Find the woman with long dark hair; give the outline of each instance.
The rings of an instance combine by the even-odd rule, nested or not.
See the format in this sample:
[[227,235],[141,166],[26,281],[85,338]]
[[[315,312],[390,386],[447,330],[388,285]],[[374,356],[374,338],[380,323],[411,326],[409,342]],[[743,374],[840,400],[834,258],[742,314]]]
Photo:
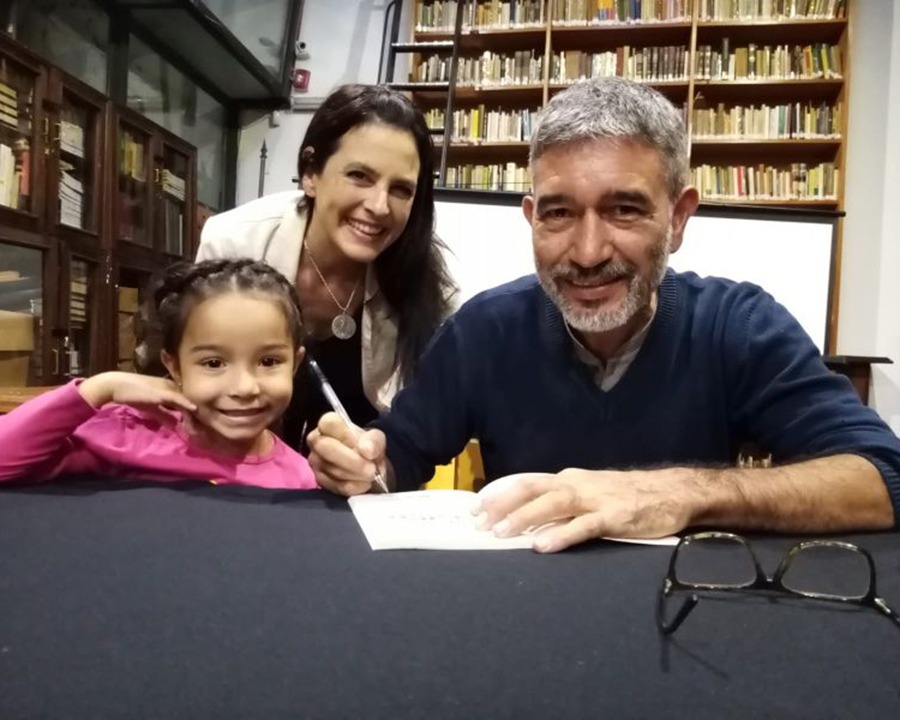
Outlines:
[[[436,329],[450,312],[455,289],[444,262],[439,241],[434,235],[433,146],[423,114],[403,95],[381,86],[345,85],[334,91],[314,114],[298,153],[298,174],[303,190],[268,195],[211,218],[204,227],[197,259],[240,256],[264,260],[295,282],[308,334],[307,350],[323,369],[354,422],[363,426],[388,407],[396,391],[413,376],[419,356]],[[294,404],[285,417],[283,436],[295,448],[330,407],[304,372],[298,374]]]

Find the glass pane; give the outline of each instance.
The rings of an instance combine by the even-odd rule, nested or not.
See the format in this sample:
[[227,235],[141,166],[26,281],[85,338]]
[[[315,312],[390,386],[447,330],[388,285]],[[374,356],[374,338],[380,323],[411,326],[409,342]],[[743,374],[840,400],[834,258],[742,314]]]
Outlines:
[[197,148],[197,196],[198,200],[217,210],[225,209],[224,184],[226,175],[225,164],[225,149],[227,129],[226,107],[198,88],[197,113],[193,124],[186,122],[181,132],[176,132],[180,137]]
[[121,371],[135,371],[134,359],[138,333],[137,332],[139,310],[145,296],[145,290],[150,280],[150,274],[121,267],[119,283],[117,290],[117,325],[118,329],[117,354],[117,369]]
[[101,92],[107,92],[107,54],[109,30],[108,15],[92,0],[16,0],[12,5],[8,30],[18,41],[62,68],[68,73]]
[[31,205],[31,190],[35,159],[31,151],[33,131],[33,104],[35,77],[33,73],[6,58],[0,58],[0,205],[29,212]]
[[203,0],[206,6],[235,36],[273,76],[280,77],[286,24],[288,20],[288,13],[291,0],[259,0],[249,3],[244,0]]
[[5,244],[0,244],[0,386],[17,387],[28,385],[43,384],[41,356],[42,344],[42,251]]
[[225,107],[204,91],[137,37],[131,36],[129,48],[128,106],[197,148],[198,152],[198,199],[217,209],[224,207],[224,166],[227,117]]
[[187,216],[185,200],[185,187],[188,171],[188,158],[166,147],[161,183],[163,208],[161,225],[163,234],[162,248],[169,254],[182,256],[184,252],[185,223]]
[[92,231],[96,231],[95,210],[97,179],[95,175],[95,161],[97,153],[94,143],[97,114],[94,107],[80,103],[77,97],[65,92],[58,133],[60,158],[59,217],[61,224]]
[[67,357],[66,368],[68,377],[74,377],[84,375],[90,366],[91,351],[90,337],[91,278],[93,267],[83,260],[71,260],[70,267],[69,319],[68,335],[64,339],[64,347]]
[[124,125],[120,125],[117,213],[118,219],[118,238],[149,246],[153,245],[147,229],[147,173],[146,160],[148,152],[149,137]]

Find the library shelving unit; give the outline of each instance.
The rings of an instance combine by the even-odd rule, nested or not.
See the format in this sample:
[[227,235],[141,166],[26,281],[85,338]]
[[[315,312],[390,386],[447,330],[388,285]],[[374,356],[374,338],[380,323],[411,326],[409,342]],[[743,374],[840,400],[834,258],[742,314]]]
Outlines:
[[196,150],[130,110],[116,106],[108,98],[30,52],[6,34],[0,33],[0,386],[54,385],[72,377],[130,365],[134,341],[133,324],[139,292],[155,270],[176,259],[193,257],[196,243],[195,198]]
[[425,112],[436,135],[450,132],[446,143],[436,143],[442,152],[439,186],[520,192],[528,189],[527,162],[528,140],[539,110],[553,94],[582,78],[617,75],[645,82],[664,93],[682,112],[691,135],[691,173],[704,201],[838,210],[842,208],[848,77],[847,0],[484,0],[415,0],[410,42],[403,45],[411,54],[409,82],[400,84]]

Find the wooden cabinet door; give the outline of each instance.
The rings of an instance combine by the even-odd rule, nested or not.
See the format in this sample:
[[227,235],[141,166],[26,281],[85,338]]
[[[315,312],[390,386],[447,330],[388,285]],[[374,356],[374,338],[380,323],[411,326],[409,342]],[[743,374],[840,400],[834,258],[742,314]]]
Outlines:
[[108,152],[106,119],[108,102],[103,95],[73,78],[54,70],[50,75],[47,107],[51,113],[50,120],[52,127],[47,154],[48,163],[47,182],[47,226],[54,235],[77,244],[83,253],[109,246],[107,232],[110,222],[105,216],[106,174]]
[[196,149],[167,132],[161,132],[159,138],[159,154],[156,159],[157,164],[156,211],[156,240],[166,263],[181,259],[190,259],[194,257],[196,246],[196,227],[194,190],[196,182]]
[[56,246],[42,247],[0,241],[0,386],[7,387],[38,386],[54,384],[58,379],[60,357],[55,353],[52,332],[57,323],[57,291],[58,252]]
[[24,235],[40,236],[44,228],[44,195],[45,151],[50,132],[49,120],[44,113],[44,104],[47,74],[43,65],[0,33],[0,224],[13,239],[24,239]]
[[153,221],[154,181],[153,147],[156,127],[140,115],[128,109],[114,106],[112,110],[112,144],[116,160],[112,173],[113,177],[111,192],[112,216],[112,237],[114,248],[124,243],[148,249],[151,253],[154,248]]

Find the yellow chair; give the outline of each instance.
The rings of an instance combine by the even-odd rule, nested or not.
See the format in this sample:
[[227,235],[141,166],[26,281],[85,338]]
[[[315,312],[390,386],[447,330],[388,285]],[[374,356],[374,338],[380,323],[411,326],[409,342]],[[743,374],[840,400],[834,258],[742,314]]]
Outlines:
[[483,466],[478,441],[470,440],[465,449],[455,458],[449,464],[437,467],[433,478],[424,486],[428,489],[458,489],[476,491],[483,487],[485,480]]

